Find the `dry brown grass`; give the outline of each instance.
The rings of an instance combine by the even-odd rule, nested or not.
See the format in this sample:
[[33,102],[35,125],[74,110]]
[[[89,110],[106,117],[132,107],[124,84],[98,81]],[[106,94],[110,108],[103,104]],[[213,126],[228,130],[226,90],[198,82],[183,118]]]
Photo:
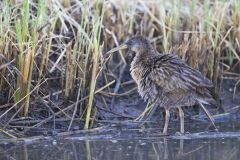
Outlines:
[[[142,0],[130,1],[113,1],[109,2],[101,1],[66,1],[50,0],[47,4],[24,0],[15,0],[9,1],[0,2],[1,9],[0,16],[0,114],[1,126],[5,129],[15,127],[14,122],[19,121],[19,117],[29,118],[37,123],[23,123],[21,127],[27,127],[34,128],[56,119],[66,119],[69,131],[73,122],[77,120],[86,120],[84,125],[87,130],[95,119],[98,111],[94,104],[94,99],[97,93],[107,107],[106,97],[110,97],[112,105],[116,96],[125,96],[137,90],[134,88],[119,94],[119,88],[133,82],[124,82],[124,71],[127,67],[124,57],[125,53],[111,57],[108,62],[103,59],[103,54],[110,49],[126,40],[133,35],[143,35],[149,38],[160,52],[172,52],[177,54],[190,65],[198,69],[213,81],[218,92],[221,85],[221,79],[237,79],[235,91],[239,82],[240,42],[240,2],[236,0],[227,1],[213,0],[209,2],[197,0],[173,1],[169,2],[164,0],[156,1],[146,1]],[[19,137],[19,131],[8,134]],[[107,111],[112,112],[106,107]]]

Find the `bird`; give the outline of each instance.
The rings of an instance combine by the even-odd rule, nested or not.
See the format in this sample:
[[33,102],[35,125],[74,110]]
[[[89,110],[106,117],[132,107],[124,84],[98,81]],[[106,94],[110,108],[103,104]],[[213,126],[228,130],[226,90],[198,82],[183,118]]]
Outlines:
[[184,112],[182,107],[188,106],[192,106],[197,104],[201,106],[207,116],[215,127],[214,120],[206,108],[203,104],[216,104],[212,94],[213,84],[208,78],[202,75],[200,71],[191,67],[183,60],[179,56],[175,54],[169,53],[160,53],[153,47],[148,39],[142,36],[134,36],[119,46],[112,49],[105,54],[108,55],[120,50],[126,49],[128,50],[127,54],[131,57],[130,68],[130,73],[132,77],[136,83],[138,87],[138,92],[143,99],[147,102],[163,108],[165,109],[165,121],[163,130],[163,134],[167,134],[170,116],[170,109],[177,108],[179,112],[180,126],[180,133],[184,133]]

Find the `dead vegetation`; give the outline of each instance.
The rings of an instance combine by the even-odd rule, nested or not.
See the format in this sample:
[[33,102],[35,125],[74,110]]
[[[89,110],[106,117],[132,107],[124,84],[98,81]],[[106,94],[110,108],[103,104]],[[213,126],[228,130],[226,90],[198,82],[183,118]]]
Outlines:
[[[79,1],[75,0],[67,1],[52,0],[48,1],[12,0],[2,0],[0,4],[0,120],[1,132],[10,137],[23,137],[28,129],[40,128],[49,123],[54,124],[47,127],[56,129],[56,123],[61,122],[64,131],[70,131],[76,121],[78,127],[81,120],[79,129],[88,129],[99,116],[99,109],[121,117],[135,118],[130,115],[122,115],[111,110],[117,97],[130,95],[137,92],[132,80],[125,75],[125,71],[128,67],[124,58],[125,53],[111,57],[107,60],[103,58],[105,52],[134,35],[143,35],[149,38],[160,52],[172,52],[177,54],[190,65],[200,70],[203,74],[208,76],[215,84],[217,92],[221,92],[222,79],[234,79],[236,83],[234,90],[234,96],[240,81],[239,69],[240,55],[240,4],[239,0],[224,1],[216,0],[210,1],[190,0],[180,1],[146,1],[142,0],[130,1],[86,1]],[[96,98],[107,107],[99,107],[94,104]]]

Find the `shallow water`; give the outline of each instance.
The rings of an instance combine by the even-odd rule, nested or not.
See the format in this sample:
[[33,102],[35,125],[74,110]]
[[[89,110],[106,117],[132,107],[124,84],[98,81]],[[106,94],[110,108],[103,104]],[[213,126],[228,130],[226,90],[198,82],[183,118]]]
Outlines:
[[161,128],[157,128],[158,124],[151,124],[149,128],[145,126],[141,129],[140,129],[135,126],[117,125],[111,126],[89,133],[81,133],[70,136],[47,137],[46,140],[27,140],[19,142],[1,141],[0,146],[0,159],[7,160],[17,159],[18,160],[38,160],[43,159],[56,160],[60,159],[67,160],[73,159],[74,160],[83,159],[92,160],[131,160],[135,159],[140,160],[173,159],[189,159],[196,160],[200,159],[207,160],[238,160],[240,156],[240,124],[237,122],[226,122],[217,124],[219,128],[218,132],[211,130],[203,132],[197,132],[202,129],[207,130],[208,124],[202,123],[186,124],[189,127],[185,129],[190,132],[183,135],[174,132],[174,124],[170,131],[170,135],[166,136],[160,134]]

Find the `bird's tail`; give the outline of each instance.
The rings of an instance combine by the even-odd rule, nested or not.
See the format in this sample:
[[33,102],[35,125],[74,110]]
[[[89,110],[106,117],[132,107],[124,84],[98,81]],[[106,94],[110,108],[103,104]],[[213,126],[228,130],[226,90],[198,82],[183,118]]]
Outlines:
[[198,99],[197,100],[198,104],[200,105],[204,112],[207,116],[215,128],[217,130],[218,130],[214,122],[214,119],[213,118],[209,112],[203,104],[210,104],[208,102]]

